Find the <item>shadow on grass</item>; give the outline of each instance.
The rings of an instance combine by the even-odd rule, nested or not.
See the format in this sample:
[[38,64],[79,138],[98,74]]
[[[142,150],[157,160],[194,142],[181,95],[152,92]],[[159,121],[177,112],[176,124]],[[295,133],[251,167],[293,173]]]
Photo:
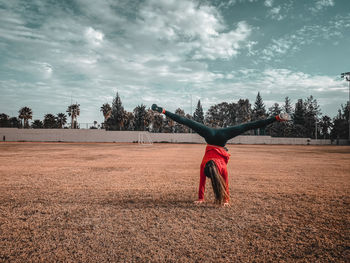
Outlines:
[[211,202],[207,202],[200,205],[196,205],[192,199],[186,199],[182,200],[178,199],[160,199],[138,198],[125,198],[123,199],[117,199],[101,200],[100,205],[107,206],[115,206],[120,207],[125,209],[136,208],[144,209],[147,208],[171,208],[194,209],[216,209],[221,207]]

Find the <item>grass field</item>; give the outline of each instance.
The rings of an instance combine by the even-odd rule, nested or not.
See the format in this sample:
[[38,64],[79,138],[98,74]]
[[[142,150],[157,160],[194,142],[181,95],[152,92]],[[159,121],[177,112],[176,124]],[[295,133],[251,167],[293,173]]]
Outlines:
[[214,262],[350,262],[350,147],[316,146],[228,145],[231,160],[228,165],[231,197],[231,207],[217,207],[212,203],[213,197],[210,183],[207,182],[206,203],[198,207],[192,203],[197,197],[199,177],[199,167],[206,145],[192,144],[157,144],[147,147],[135,144],[95,143],[0,143],[0,262]]

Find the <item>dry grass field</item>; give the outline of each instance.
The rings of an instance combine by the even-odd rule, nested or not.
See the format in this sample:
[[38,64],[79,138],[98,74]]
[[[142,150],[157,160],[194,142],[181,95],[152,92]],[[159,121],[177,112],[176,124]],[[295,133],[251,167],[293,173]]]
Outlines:
[[228,145],[231,158],[228,165],[231,196],[231,207],[219,207],[212,204],[213,197],[210,182],[207,182],[206,203],[199,206],[192,204],[197,196],[199,177],[199,167],[206,145],[192,144],[156,144],[152,146],[140,146],[136,144],[99,143],[0,143],[0,262],[350,262],[350,147],[316,146]]

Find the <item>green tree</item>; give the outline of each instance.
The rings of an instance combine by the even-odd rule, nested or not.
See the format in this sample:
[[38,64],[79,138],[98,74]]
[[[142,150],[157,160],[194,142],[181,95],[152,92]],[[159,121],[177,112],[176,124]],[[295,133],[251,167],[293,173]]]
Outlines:
[[297,124],[293,124],[288,130],[287,134],[288,136],[286,137],[294,137],[301,138],[305,138],[307,133],[306,129],[303,125]]
[[[343,118],[344,119],[346,120],[348,128],[347,129],[347,134],[349,133],[349,129],[350,117],[350,100],[349,102],[348,100],[347,105],[345,105],[341,104],[341,107]],[[350,138],[348,137],[347,137],[348,139]]]
[[348,121],[349,119],[349,114],[350,106],[348,101],[347,105],[345,105],[341,104],[341,106],[342,118]]
[[200,123],[204,123],[204,114],[202,106],[200,100],[198,100],[197,106],[195,111],[193,115],[193,120]]
[[349,126],[348,122],[346,118],[347,114],[346,109],[348,107],[344,107],[343,105],[341,105],[341,109],[338,110],[338,114],[337,115],[333,120],[333,124],[331,130],[331,135],[330,133],[331,139],[336,139],[338,144],[338,140],[341,139],[348,139],[349,137]]
[[329,133],[332,126],[332,121],[330,117],[326,115],[322,117],[320,123],[321,133],[324,139],[325,139],[329,138]]
[[73,129],[77,129],[78,127],[77,122],[77,118],[80,114],[80,104],[76,104],[78,103],[69,105],[66,111],[71,118],[71,128]]
[[49,113],[44,116],[43,125],[44,128],[48,128],[52,129],[53,128],[57,128],[58,125],[57,124],[56,117],[52,114]]
[[[183,125],[176,122],[175,123],[174,132],[177,133],[184,133],[186,129],[187,128]],[[175,111],[175,115],[176,114],[180,116],[185,117],[185,113],[183,109],[179,108],[178,107]]]
[[89,130],[90,129],[98,129],[97,124],[98,122],[96,120],[93,122],[93,126],[90,126]]
[[[191,133],[192,131],[193,130],[186,126],[182,126],[184,127],[184,133]],[[187,114],[186,113],[185,118],[193,120],[193,116],[189,114]]]
[[20,120],[16,117],[11,117],[9,120],[10,127],[14,128],[18,128],[22,125],[21,124]]
[[296,125],[300,125],[304,126],[305,122],[305,114],[306,112],[304,104],[302,99],[298,99],[297,103],[295,105],[295,109],[293,117],[293,123]]
[[148,109],[146,112],[145,121],[145,126],[147,131],[152,132],[153,132],[153,127],[155,115],[156,113],[152,110],[149,108]]
[[57,127],[59,128],[63,128],[64,126],[67,122],[67,118],[66,114],[62,113],[58,113],[56,119],[57,123]]
[[[284,122],[280,125],[283,126],[283,137],[294,137],[293,131],[295,128],[293,123],[289,122]],[[291,115],[293,118],[293,109],[291,101],[289,97],[285,97],[285,101],[283,107],[282,105],[282,110],[287,113]]]
[[152,128],[153,132],[159,133],[163,131],[163,122],[164,120],[162,115],[157,113],[155,113],[152,125]]
[[307,131],[305,127],[305,120],[306,112],[305,105],[302,99],[298,99],[297,104],[296,102],[295,107],[294,114],[292,115],[293,123],[293,124],[290,130],[289,129],[289,134],[293,136],[294,137],[306,137]]
[[146,117],[147,113],[146,110],[146,106],[142,104],[136,107],[133,112],[134,114],[134,120],[135,130],[140,131],[145,131],[146,125]]
[[134,121],[134,116],[132,112],[126,112],[125,110],[124,114],[123,125],[124,130],[128,130],[131,131],[135,130]]
[[[304,114],[304,126],[306,130],[306,137],[313,138],[317,137],[316,136],[316,125],[319,121],[319,117],[321,114],[320,108],[318,104],[316,99],[311,95],[304,101],[305,116]],[[317,128],[317,132],[319,133],[320,128]]]
[[[260,94],[260,92],[258,92],[254,105],[252,113],[252,119],[253,121],[265,119],[267,116],[267,114],[263,100]],[[262,128],[254,130],[254,134],[257,135],[264,135],[265,133],[265,128]]]
[[163,125],[162,131],[166,133],[174,133],[175,129],[175,122],[171,119],[167,117],[166,116],[163,120],[163,123],[162,127]]
[[283,111],[289,114],[292,114],[293,110],[291,103],[291,101],[289,97],[287,97],[289,96],[285,97],[285,104],[283,106]]
[[37,119],[35,120],[34,120],[31,126],[33,129],[39,129],[43,128],[43,122],[41,120]]
[[0,116],[0,127],[10,127],[9,118],[10,117],[6,114],[5,113],[1,113]]
[[[285,124],[284,122],[274,122],[266,127],[266,133],[274,137],[280,137],[284,136]],[[280,114],[282,110],[278,103],[274,103],[269,109],[269,114],[271,117]]]
[[282,110],[278,103],[274,103],[269,109],[269,115],[271,116],[275,116],[281,113]]
[[122,107],[122,102],[118,92],[117,92],[112,104],[112,107],[111,114],[107,121],[107,128],[111,130],[122,130],[124,127],[124,120],[126,113],[123,106]]
[[237,116],[236,121],[238,124],[245,123],[250,121],[252,117],[251,115],[252,115],[251,105],[248,99],[240,99],[237,103]]
[[259,120],[264,119],[268,116],[267,115],[264,103],[262,98],[260,94],[260,92],[258,92],[254,105],[252,113],[252,119],[255,120]]
[[23,127],[25,128],[29,128],[29,124],[28,120],[31,119],[32,119],[32,114],[33,114],[31,109],[28,107],[22,107],[19,111],[19,119],[23,120]]
[[103,114],[104,118],[104,123],[102,125],[104,128],[106,121],[107,123],[107,119],[110,117],[112,110],[112,109],[109,103],[105,103],[101,106],[100,110]]
[[237,112],[237,105],[238,104],[232,103],[223,102],[212,106],[208,109],[205,119],[206,124],[212,127],[217,128],[224,128],[230,126],[232,126],[236,124],[237,115],[236,110]]

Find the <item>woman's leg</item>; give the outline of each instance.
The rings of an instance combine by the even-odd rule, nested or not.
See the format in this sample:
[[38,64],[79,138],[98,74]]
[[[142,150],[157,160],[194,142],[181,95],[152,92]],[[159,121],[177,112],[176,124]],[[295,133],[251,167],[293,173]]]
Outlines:
[[208,138],[214,135],[213,133],[213,129],[212,129],[208,127],[203,124],[197,122],[170,112],[166,110],[164,114],[171,119],[192,129],[193,130],[201,136],[205,138]]
[[249,130],[255,129],[262,128],[278,120],[275,116],[264,120],[260,120],[252,122],[246,123],[239,125],[225,128],[217,130],[217,136],[219,136],[223,139],[227,141]]
[[170,112],[154,104],[152,106],[152,110],[154,110],[164,114],[171,119],[175,121],[180,124],[182,124],[190,128],[203,137],[206,141],[213,137],[215,133],[214,129],[208,127],[203,124],[197,122]]
[[276,121],[286,121],[290,120],[290,116],[287,114],[281,114],[264,120],[260,120],[239,125],[220,129],[216,129],[210,128],[202,124],[167,111],[163,108],[159,107],[155,104],[152,105],[152,110],[154,110],[164,114],[173,120],[181,124],[188,126],[205,139],[208,144],[224,147],[227,141],[249,130],[260,128],[264,127]]

